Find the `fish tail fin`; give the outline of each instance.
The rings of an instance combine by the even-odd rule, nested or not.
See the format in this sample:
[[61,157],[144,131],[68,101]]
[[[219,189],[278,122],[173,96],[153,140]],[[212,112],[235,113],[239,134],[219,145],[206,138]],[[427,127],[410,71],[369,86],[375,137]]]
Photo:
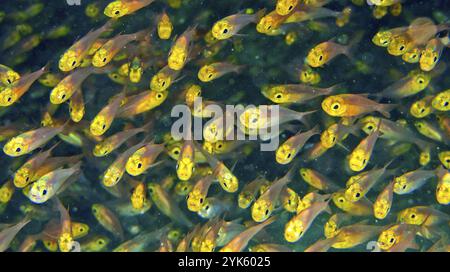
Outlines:
[[385,117],[389,119],[391,115],[390,112],[398,107],[398,104],[380,104],[380,106],[378,110],[377,111],[383,115]]
[[254,14],[254,21],[252,22],[257,23],[264,17],[264,16],[267,10],[268,9],[265,8],[261,9]]
[[346,45],[343,52],[342,53],[348,57],[353,62],[355,62],[354,53],[355,50],[360,41],[363,39],[365,31],[357,31],[356,33],[351,39],[348,44],[349,45]]

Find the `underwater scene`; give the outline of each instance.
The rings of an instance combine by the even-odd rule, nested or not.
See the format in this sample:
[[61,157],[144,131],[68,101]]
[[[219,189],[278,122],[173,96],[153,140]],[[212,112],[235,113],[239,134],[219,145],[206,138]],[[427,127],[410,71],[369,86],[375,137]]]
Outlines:
[[450,252],[450,247],[450,75],[450,0],[145,0],[0,0],[0,250],[10,252],[379,252]]

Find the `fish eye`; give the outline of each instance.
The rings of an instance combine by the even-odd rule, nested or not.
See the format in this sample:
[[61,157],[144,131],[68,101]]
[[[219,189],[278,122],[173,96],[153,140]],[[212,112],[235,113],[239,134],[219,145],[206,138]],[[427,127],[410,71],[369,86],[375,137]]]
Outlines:
[[161,85],[163,88],[165,86],[166,82],[164,80]]
[[425,111],[425,109],[423,108],[421,108],[420,113],[426,112]]
[[403,184],[402,189],[405,190],[407,186],[405,184],[404,186]]
[[140,163],[138,163],[137,168],[141,168],[142,166],[142,164]]
[[289,12],[290,11],[294,8],[293,7],[291,4],[288,8]]
[[106,127],[106,124],[103,124],[102,127],[103,131]]
[[222,144],[219,144],[217,147],[220,149],[221,147],[222,149]]
[[97,242],[99,245],[103,245],[104,243],[105,242],[101,239],[102,240],[98,240]]
[[28,182],[29,181],[29,177],[27,176],[25,180]]
[[12,98],[10,97],[8,97],[7,100],[9,102],[11,102]]
[[344,203],[344,199],[342,197],[338,199],[339,202]]
[[323,55],[320,55],[319,57],[319,61],[322,61],[323,59]]
[[172,152],[176,155],[179,155],[180,151],[181,150],[176,149]]
[[265,212],[266,217],[269,213],[269,210],[267,208],[265,211]]
[[355,197],[358,198],[362,195],[358,192],[358,193],[355,194]]
[[338,110],[340,108],[340,104],[338,103],[334,103],[332,106],[332,107],[334,110]]
[[20,152],[21,150],[21,148],[19,146],[17,149],[16,147],[16,152]]
[[152,187],[149,187],[148,189],[150,193],[153,193],[154,192]]
[[287,156],[288,160],[291,156],[291,153],[288,153]]
[[226,28],[223,29],[223,34],[227,34],[228,33],[228,29]]
[[393,239],[392,237],[389,241],[390,243],[394,243],[395,241],[394,237]]
[[400,51],[403,51],[405,48],[405,46],[401,45],[399,48]]
[[415,214],[411,214],[410,217],[412,219],[413,219],[417,216]]
[[42,192],[42,195],[46,196],[45,195],[47,194],[47,190],[45,188]]
[[101,61],[105,63],[107,60],[106,58],[102,58],[104,59]]
[[61,99],[64,99],[66,96],[64,93],[61,97]]
[[274,96],[278,99],[281,99],[282,98],[282,94],[280,93],[278,93]]
[[208,204],[206,207],[205,205],[205,210],[210,210],[208,209],[210,208]]
[[208,77],[209,79],[212,78],[213,75],[212,74],[208,74]]
[[72,64],[72,66],[75,66],[76,65],[76,61],[73,61]]
[[435,61],[433,62],[437,62],[437,60],[438,60],[436,56],[435,56],[433,60]]
[[117,9],[114,13],[115,15],[119,15],[120,13],[119,9],[118,11]]
[[162,98],[162,94],[158,93],[157,96],[158,99]]
[[203,198],[200,198],[199,202],[202,204],[204,202]]
[[83,232],[84,230],[84,228],[80,227],[79,230],[79,232]]

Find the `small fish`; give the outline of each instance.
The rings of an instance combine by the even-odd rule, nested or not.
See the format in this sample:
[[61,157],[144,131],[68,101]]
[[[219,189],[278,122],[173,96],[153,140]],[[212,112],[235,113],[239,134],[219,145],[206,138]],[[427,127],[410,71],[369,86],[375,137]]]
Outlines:
[[325,202],[316,202],[311,204],[310,206],[291,218],[285,226],[284,232],[284,236],[285,240],[292,243],[298,241],[310,227],[312,223],[318,215],[326,210],[328,207],[329,200]]
[[[143,141],[138,144],[131,147],[118,156],[114,162],[107,168],[103,175],[102,184],[107,187],[112,187],[116,185],[121,179],[126,170],[125,168],[127,161],[132,155],[135,152],[139,149],[144,145]],[[118,133],[124,133],[128,131],[126,131]]]
[[308,53],[306,59],[306,63],[310,66],[314,68],[321,67],[333,60],[336,57],[342,54],[352,58],[351,52],[353,49],[362,38],[362,31],[353,38],[348,45],[342,45],[334,42],[335,38],[330,40],[319,44],[313,47]]
[[158,92],[162,92],[166,90],[176,81],[180,74],[180,70],[171,69],[169,66],[165,66],[156,74],[153,76],[150,82],[150,89]]
[[199,148],[207,160],[208,163],[213,170],[212,174],[219,182],[219,183],[224,191],[231,193],[237,192],[239,185],[239,180],[225,164],[207,152],[200,146]]
[[112,211],[102,204],[96,203],[92,205],[91,209],[94,216],[101,226],[103,227],[114,235],[122,240],[124,239],[124,234],[120,221],[117,217]]
[[20,167],[16,172],[14,176],[14,185],[18,188],[23,188],[33,181],[34,181],[34,177],[36,173],[39,169],[50,156],[53,149],[59,144],[56,144],[47,150],[39,153],[31,158]]
[[440,38],[434,38],[429,41],[426,45],[425,49],[422,51],[419,62],[421,70],[428,72],[434,69],[439,61],[443,52],[445,45],[442,43]]
[[120,93],[120,94],[113,98],[111,102],[100,111],[94,118],[91,122],[90,127],[90,132],[95,136],[100,136],[104,134],[110,127],[115,117],[118,112],[122,102],[124,98],[124,93]]
[[284,188],[291,182],[295,172],[294,169],[296,166],[295,164],[283,177],[278,179],[272,183],[268,189],[262,194],[260,196],[253,204],[251,210],[252,219],[256,222],[263,222],[269,218],[278,202],[281,193]]
[[336,117],[354,117],[362,115],[368,113],[376,111],[382,114],[388,118],[390,118],[390,111],[397,107],[397,105],[391,104],[380,104],[374,101],[369,99],[362,95],[356,94],[342,94],[328,97],[322,101],[322,108],[328,115]]
[[177,205],[177,204],[163,188],[159,184],[153,183],[148,183],[147,186],[150,195],[153,203],[156,205],[159,211],[170,218],[175,222],[181,225],[189,227],[193,226],[192,222],[189,219]]
[[359,129],[359,125],[346,125],[342,123],[344,122],[338,122],[340,123],[335,123],[331,125],[325,130],[321,133],[320,142],[320,144],[324,147],[328,149],[333,147],[337,144],[339,144],[344,140],[346,139],[349,134],[356,134],[356,130]]
[[335,91],[337,86],[332,86],[328,88],[323,88],[313,87],[308,85],[298,84],[289,84],[285,85],[279,85],[271,86],[262,89],[262,94],[273,102],[279,104],[292,103],[296,103],[301,104],[320,96],[328,95]]
[[379,138],[402,142],[412,143],[422,150],[429,150],[431,147],[430,143],[427,142],[419,138],[419,137],[406,127],[396,122],[387,119],[371,116],[367,116],[358,121],[361,125],[361,129],[367,134],[371,134],[378,128],[380,132]]
[[85,114],[85,104],[83,98],[83,94],[81,88],[78,88],[72,96],[69,103],[69,113],[72,121],[76,123],[80,122],[84,116]]
[[145,29],[138,32],[132,34],[128,34],[118,35],[112,38],[103,44],[95,53],[92,58],[92,65],[95,67],[103,67],[113,60],[115,56],[119,53],[119,51],[130,43],[134,41],[139,41],[144,39],[149,34],[149,30]]
[[434,110],[432,106],[432,104],[433,96],[425,96],[425,97],[411,104],[410,111],[411,115],[415,117],[416,118],[423,118],[427,116],[433,112]]
[[145,91],[135,95],[126,98],[125,102],[119,109],[117,115],[119,117],[132,117],[139,114],[149,111],[159,106],[167,99],[168,95],[168,89],[160,92],[155,90]]
[[299,173],[300,171],[300,176],[302,177],[305,182],[317,189],[329,193],[334,192],[340,189],[341,188],[329,179],[329,178],[314,170],[309,168],[300,168]]
[[9,226],[1,231],[0,232],[0,252],[3,252],[8,249],[12,241],[21,229],[25,227],[30,221],[31,220],[26,217],[16,224]]
[[11,68],[4,65],[0,64],[0,82],[4,84],[2,85],[8,85],[12,84],[18,80],[20,79],[20,77],[19,73],[18,73]]
[[276,10],[274,10],[268,14],[264,15],[265,12],[265,11],[261,13],[261,18],[257,23],[256,28],[257,32],[268,35],[270,35],[279,31],[280,27],[293,13],[295,9],[292,9],[292,11],[286,15],[282,15],[278,14]]
[[343,249],[348,248],[352,248],[368,241],[379,234],[384,228],[384,226],[380,226],[368,225],[358,223],[353,225],[352,225],[341,228],[338,234],[334,238],[335,243],[331,244],[333,248]]
[[60,218],[59,223],[60,228],[58,234],[58,248],[59,248],[61,252],[68,252],[72,249],[73,241],[74,243],[74,238],[72,235],[72,225],[70,216],[68,211],[62,204],[58,198],[56,197],[54,200],[55,205],[60,214]]
[[393,199],[394,185],[395,185],[394,180],[384,187],[384,188],[379,194],[376,199],[373,205],[373,211],[375,218],[382,220],[383,219],[388,215],[391,209],[393,203]]
[[423,120],[419,120],[414,122],[414,125],[419,133],[426,137],[434,140],[440,142],[448,143],[448,137],[440,130],[435,125],[428,121]]
[[197,181],[187,197],[187,206],[190,211],[195,212],[199,212],[202,207],[207,196],[209,188],[214,180],[214,176],[210,175],[204,177]]
[[158,37],[163,40],[166,40],[170,38],[173,30],[173,26],[169,16],[164,10],[163,13],[158,17],[157,24],[157,29]]
[[384,251],[399,252],[403,252],[409,248],[415,249],[419,249],[415,241],[415,235],[420,231],[420,226],[415,225],[403,224],[397,224],[381,232],[381,234],[379,235],[377,243],[379,248]]
[[288,14],[294,9],[298,6],[299,2],[298,0],[277,0],[276,7],[276,12],[280,15],[286,15]]
[[9,203],[15,191],[15,189],[13,181],[10,180],[6,182],[0,187],[0,203],[7,204],[5,203]]
[[83,252],[101,252],[106,250],[111,241],[107,236],[99,235],[95,235],[95,236],[88,238],[80,243],[82,253]]
[[245,67],[246,66],[235,65],[230,63],[224,62],[215,62],[217,63],[213,63],[206,65],[202,66],[198,72],[198,78],[203,82],[209,82],[216,79],[221,77],[226,74],[234,72],[235,73],[240,73]]
[[7,85],[3,88],[0,88],[0,107],[7,107],[18,101],[30,88],[33,83],[44,74],[49,70],[49,66],[47,65],[36,71],[22,76],[11,84]]
[[354,202],[348,201],[345,197],[345,190],[341,190],[336,192],[332,195],[332,199],[335,205],[340,209],[349,214],[357,216],[368,216],[372,214],[373,210],[373,205],[368,199],[364,197],[359,200],[360,201]]
[[261,177],[259,177],[246,184],[241,191],[238,196],[238,204],[241,209],[246,209],[256,200],[256,196],[261,186],[268,181]]
[[104,12],[105,15],[111,18],[115,18],[116,19],[122,17],[126,15],[129,15],[149,5],[155,1],[153,0],[117,0],[110,3],[105,7]]
[[153,125],[152,121],[139,128],[130,129],[121,131],[101,141],[100,143],[96,144],[93,150],[93,155],[96,157],[103,157],[109,154],[121,146],[121,145],[134,136],[140,133],[149,131]]
[[218,251],[222,252],[240,252],[247,247],[249,241],[264,228],[269,225],[275,221],[276,217],[271,217],[271,218],[262,223],[259,224],[249,228],[236,236],[228,243]]
[[381,97],[398,99],[408,97],[416,94],[424,90],[429,84],[431,79],[431,75],[425,72],[419,71],[411,71],[407,76],[402,78],[393,84],[385,88],[382,92],[378,94]]
[[436,168],[436,172],[438,179],[438,183],[436,189],[436,198],[438,202],[439,203],[443,205],[448,205],[450,202],[450,175],[449,171],[440,166],[437,170]]
[[410,171],[400,176],[394,178],[394,192],[399,195],[407,194],[412,192],[418,189],[425,184],[427,180],[436,176],[435,170],[426,170],[418,169],[416,170]]
[[437,110],[440,111],[449,111],[450,109],[450,89],[443,91],[435,95],[431,103],[432,107]]
[[211,30],[211,33],[214,38],[218,40],[223,40],[228,39],[237,34],[246,26],[251,23],[257,23],[264,14],[266,9],[263,9],[254,14],[249,14],[239,13],[232,15],[226,17],[221,19],[214,24]]
[[335,237],[343,226],[351,221],[352,217],[352,216],[346,213],[334,213],[328,220],[325,224],[324,227],[324,234],[326,238],[330,238]]
[[358,172],[364,170],[372,156],[372,153],[376,142],[380,134],[379,128],[377,129],[361,141],[355,148],[348,157],[348,162],[349,168],[353,171]]
[[315,127],[305,132],[301,132],[291,137],[278,147],[275,155],[277,163],[282,164],[289,164],[296,156],[301,150],[305,144],[309,139],[315,135],[320,133],[319,127],[315,125]]
[[377,183],[386,173],[386,168],[390,165],[392,161],[381,168],[376,168],[366,172],[359,174],[359,177],[357,179],[353,180],[351,184],[347,183],[347,187],[345,192],[345,196],[349,201],[356,202],[367,194]]
[[76,42],[68,49],[64,53],[61,57],[58,64],[61,71],[68,72],[76,68],[81,65],[82,61],[88,54],[89,50],[97,39],[105,32],[110,30],[112,25],[113,21],[110,20],[101,27],[88,33],[82,38]]
[[295,111],[284,107],[271,105],[266,107],[250,108],[246,109],[239,117],[240,124],[246,128],[251,130],[260,129],[258,130],[266,129],[270,128],[274,126],[283,124],[294,120],[303,121],[306,116],[317,111],[299,112]]
[[69,168],[65,169],[58,169],[48,173],[44,175],[38,180],[25,188],[29,191],[26,194],[29,199],[34,203],[40,204],[45,202],[54,196],[58,194],[63,190],[69,185],[71,184],[70,179],[80,173],[81,162],[80,162]]
[[137,176],[142,174],[150,168],[160,153],[164,151],[164,144],[155,144],[151,142],[136,151],[128,160],[126,164],[126,169],[127,173],[133,176]]
[[427,206],[414,206],[405,209],[399,212],[397,216],[398,222],[402,223],[427,227],[435,226],[444,223],[448,222],[450,220],[450,216],[444,212],[438,210]]
[[78,69],[67,76],[60,81],[52,90],[50,94],[50,102],[53,104],[61,104],[65,102],[71,98],[77,90],[79,90],[84,80],[92,74],[99,74],[104,73],[108,70],[104,69],[100,69],[93,67],[82,68]]
[[167,60],[169,68],[176,71],[180,71],[184,67],[188,60],[192,49],[192,44],[194,37],[196,33],[196,27],[191,27],[187,29],[177,39],[172,46],[169,52],[168,56],[168,60]]

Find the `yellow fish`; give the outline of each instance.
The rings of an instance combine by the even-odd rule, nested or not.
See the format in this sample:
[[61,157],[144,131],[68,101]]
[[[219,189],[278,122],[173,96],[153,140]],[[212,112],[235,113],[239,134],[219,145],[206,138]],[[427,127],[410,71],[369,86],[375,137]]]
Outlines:
[[246,26],[251,23],[257,23],[264,14],[266,9],[264,9],[254,14],[246,14],[240,13],[228,16],[216,22],[211,29],[211,33],[214,38],[218,40],[223,40],[228,39],[237,34],[242,29]]
[[240,66],[225,62],[217,62],[211,64],[205,65],[201,67],[198,73],[198,78],[203,82],[209,82],[218,78],[219,78],[228,73],[239,73],[246,67],[244,66]]
[[291,137],[278,147],[275,155],[277,163],[282,164],[289,164],[296,156],[301,150],[305,144],[309,139],[315,135],[320,133],[319,127],[315,125],[315,127],[305,132],[301,132]]
[[304,103],[317,97],[328,95],[335,91],[336,86],[332,86],[328,88],[323,88],[313,87],[308,85],[298,84],[288,84],[286,85],[279,85],[271,86],[262,89],[262,94],[273,102],[278,104],[291,103]]
[[157,29],[158,37],[161,39],[166,40],[170,38],[173,28],[173,26],[169,16],[168,15],[164,10],[163,12],[159,17],[157,21]]
[[29,89],[34,82],[45,73],[48,72],[48,65],[43,67],[37,71],[22,76],[11,84],[5,86],[4,88],[0,88],[0,107],[6,107],[11,105],[19,100]]
[[375,218],[382,220],[383,219],[388,215],[391,209],[393,202],[393,201],[394,180],[384,187],[384,188],[379,194],[376,199],[373,205],[373,211]]
[[322,108],[328,115],[336,117],[354,117],[358,116],[375,111],[379,112],[388,118],[390,117],[390,111],[394,109],[398,105],[388,104],[381,104],[367,98],[363,95],[357,94],[342,94],[328,97],[322,101]]
[[135,95],[126,98],[126,102],[120,107],[117,113],[118,117],[131,117],[151,110],[159,106],[167,99],[168,95],[168,90],[160,92],[155,90],[151,90],[149,91],[145,91]]
[[151,141],[150,143],[137,150],[128,160],[126,164],[126,169],[127,173],[133,176],[137,176],[142,174],[150,168],[160,153],[164,151],[164,144],[155,144]]
[[278,202],[281,193],[284,188],[291,182],[294,175],[295,171],[294,172],[295,164],[283,177],[278,179],[272,183],[268,189],[262,194],[260,196],[253,204],[251,210],[252,219],[256,222],[263,222],[269,218]]
[[436,171],[437,173],[438,179],[438,183],[436,189],[436,198],[438,202],[439,203],[443,205],[448,205],[450,202],[450,176],[449,171],[440,166]]
[[355,148],[348,157],[348,162],[349,168],[353,171],[358,172],[364,170],[372,156],[373,149],[377,140],[380,135],[380,131],[377,129],[361,141]]
[[436,96],[435,95],[431,103],[432,107],[437,110],[440,111],[449,111],[450,109],[450,89],[438,93]]
[[88,54],[91,47],[98,38],[104,33],[110,30],[113,23],[111,19],[101,27],[95,30],[88,33],[69,48],[61,57],[59,61],[59,68],[61,71],[68,72],[76,68],[81,65],[82,61]]
[[30,153],[36,149],[42,146],[49,141],[58,134],[62,132],[66,125],[56,127],[44,127],[33,130],[28,131],[12,138],[4,145],[3,150],[6,155],[13,157],[15,157]]
[[94,118],[91,122],[90,127],[90,132],[95,136],[100,136],[104,134],[110,127],[122,103],[125,94],[123,92],[113,98],[111,102],[100,111]]
[[105,7],[104,12],[105,15],[111,18],[115,18],[116,19],[133,13],[149,5],[155,1],[153,0],[117,0],[110,3]]
[[400,176],[394,178],[394,192],[399,195],[407,194],[412,192],[424,185],[428,179],[432,178],[436,176],[435,170],[426,170],[418,169],[416,170],[410,171]]
[[196,27],[192,27],[187,29],[186,30],[174,43],[171,48],[168,55],[168,67],[173,70],[180,71],[184,67],[187,62],[189,58],[189,54],[191,53],[191,47],[194,37],[196,33]]
[[208,193],[209,188],[214,180],[214,176],[210,175],[209,175],[205,177],[204,177],[197,181],[187,197],[187,207],[190,211],[195,212],[199,212],[202,207],[204,203]]

